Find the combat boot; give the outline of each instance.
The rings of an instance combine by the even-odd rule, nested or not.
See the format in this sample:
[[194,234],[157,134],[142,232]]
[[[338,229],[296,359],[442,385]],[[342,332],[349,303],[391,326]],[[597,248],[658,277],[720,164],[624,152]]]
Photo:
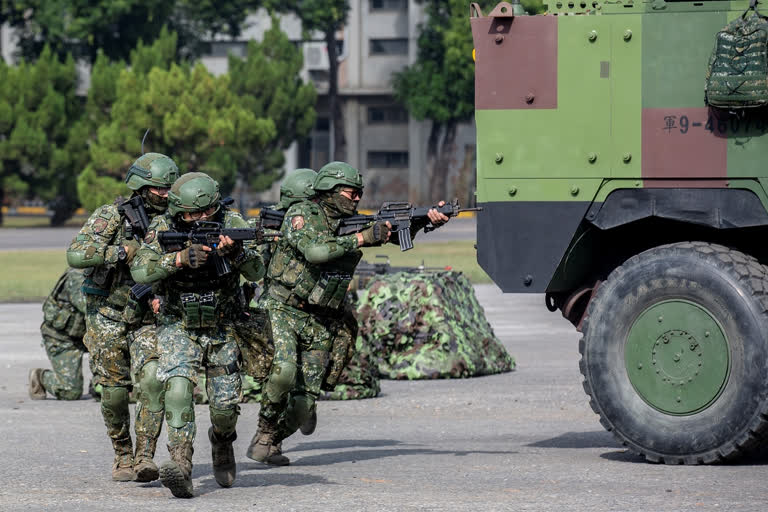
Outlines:
[[34,368],[29,371],[28,386],[28,391],[30,399],[35,400],[46,400],[46,391],[43,384],[43,374],[45,370],[38,368]]
[[133,468],[133,453],[131,440],[130,436],[126,438],[120,438],[112,440],[113,447],[115,454],[112,470],[112,479],[115,481],[131,481],[135,480],[135,474]]
[[173,446],[169,445],[168,448],[170,454],[171,460],[163,463],[159,470],[159,477],[161,482],[165,487],[169,488],[174,496],[178,498],[193,498],[193,484],[191,479],[193,447],[191,442],[188,442]]
[[157,439],[155,438],[143,435],[138,435],[136,441],[136,451],[134,459],[134,469],[136,476],[136,481],[141,482],[150,482],[158,479],[159,475],[159,470],[153,459],[156,449]]
[[236,440],[237,436],[235,432],[226,437],[220,437],[215,433],[213,425],[208,430],[208,436],[211,443],[212,453],[212,463],[214,475],[217,482],[221,487],[231,487],[235,480],[236,476],[236,465],[232,443]]
[[313,409],[311,414],[307,420],[300,426],[300,430],[303,435],[308,436],[314,433],[317,425],[317,416],[316,409]]
[[252,439],[251,443],[245,455],[253,460],[271,465],[282,466],[288,465],[290,461],[288,458],[282,455],[281,445],[281,441],[277,441],[277,426],[273,423],[260,416],[259,419],[259,429]]

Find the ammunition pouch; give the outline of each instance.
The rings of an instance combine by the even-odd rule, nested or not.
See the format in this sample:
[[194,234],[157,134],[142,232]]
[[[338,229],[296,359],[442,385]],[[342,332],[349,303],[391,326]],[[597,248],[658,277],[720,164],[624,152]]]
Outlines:
[[217,304],[216,296],[214,292],[211,291],[200,294],[194,293],[182,293],[180,296],[183,324],[185,328],[208,328],[215,327],[218,321]]
[[62,304],[48,297],[43,305],[44,321],[48,324],[55,330],[73,338],[82,338],[85,333],[85,316],[69,304]]
[[335,310],[339,309],[344,302],[347,290],[352,279],[351,275],[347,273],[337,272],[323,272],[311,291],[306,301],[311,305],[327,308]]
[[140,302],[130,296],[126,302],[122,313],[123,321],[128,324],[132,324],[140,322],[143,318],[147,310],[145,301]]

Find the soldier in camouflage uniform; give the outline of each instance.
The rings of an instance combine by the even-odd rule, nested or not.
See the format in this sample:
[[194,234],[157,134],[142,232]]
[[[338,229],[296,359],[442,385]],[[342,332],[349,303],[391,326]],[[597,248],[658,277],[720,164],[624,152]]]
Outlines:
[[[280,443],[309,420],[325,379],[330,351],[337,333],[344,329],[345,298],[354,270],[362,255],[358,247],[380,245],[390,240],[390,224],[377,221],[358,233],[341,236],[335,235],[342,218],[355,214],[363,189],[362,177],[356,169],[344,162],[331,162],[319,171],[314,183],[315,199],[296,203],[287,210],[281,230],[283,234],[268,267],[265,305],[269,313],[275,352],[269,378],[265,384],[259,418],[259,429],[253,438],[247,452],[248,457],[259,462],[286,464],[290,461],[280,453]],[[429,211],[429,220],[436,225],[444,223],[448,218],[434,210]],[[413,226],[412,235],[424,226]]]
[[83,342],[85,331],[85,315],[86,309],[85,298],[81,290],[84,278],[82,270],[68,269],[59,279],[52,291],[43,304],[44,320],[40,328],[44,347],[51,363],[52,369],[33,368],[29,374],[29,397],[34,400],[42,400],[46,398],[46,392],[52,394],[57,400],[78,400],[83,394],[82,356],[87,351]]
[[[193,392],[199,374],[205,373],[211,423],[208,434],[212,447],[213,470],[216,481],[221,487],[230,487],[236,478],[236,467],[232,444],[235,439],[241,389],[239,370],[240,351],[234,324],[240,317],[244,306],[239,283],[240,275],[253,282],[263,277],[264,268],[260,257],[250,244],[235,243],[230,238],[221,236],[216,249],[203,245],[186,243],[177,247],[162,247],[158,233],[165,231],[188,232],[201,222],[219,222],[226,228],[246,228],[247,224],[240,215],[229,210],[221,204],[218,184],[204,173],[187,173],[175,183],[169,193],[168,213],[154,219],[131,269],[132,276],[139,283],[156,283],[157,294],[165,298],[162,307],[158,304],[159,327],[157,334],[160,355],[158,377],[164,382],[168,444],[171,460],[163,463],[160,469],[160,480],[176,497],[193,498],[192,471],[193,444],[196,433]],[[217,257],[225,258],[234,270],[220,277],[212,260]]]
[[[137,450],[135,460],[132,446],[128,400],[132,385],[128,334],[141,325],[142,316],[137,304],[130,302],[129,291],[134,283],[130,275],[129,266],[140,245],[134,238],[140,237],[118,207],[120,202],[115,203],[102,206],[95,211],[72,242],[67,252],[69,266],[86,269],[83,290],[86,296],[86,331],[84,342],[89,352],[95,385],[102,385],[101,410],[115,454],[111,477],[117,481],[150,481],[157,478],[157,468],[152,460],[162,421],[162,389],[157,383],[154,369],[151,365],[141,373],[141,406],[137,408],[136,428]],[[135,192],[132,197],[141,197],[146,216],[151,219],[166,210],[168,190],[179,174],[177,166],[169,157],[156,153],[146,153],[134,162],[126,175],[126,185]]]

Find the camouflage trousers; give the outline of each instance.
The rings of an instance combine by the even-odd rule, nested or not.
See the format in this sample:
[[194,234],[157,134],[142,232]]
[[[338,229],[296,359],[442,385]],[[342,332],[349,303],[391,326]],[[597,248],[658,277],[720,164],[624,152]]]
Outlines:
[[313,315],[268,298],[264,303],[269,313],[274,347],[274,356],[269,377],[263,387],[261,415],[270,422],[278,421],[279,437],[283,439],[293,434],[315,407],[315,402],[320,395],[329,360],[329,352],[333,345],[334,338],[342,326],[341,314],[336,318]]
[[219,420],[214,411],[239,411],[238,404],[241,399],[241,381],[239,371],[240,352],[237,338],[234,328],[231,324],[223,322],[216,328],[198,329],[186,329],[180,319],[161,326],[157,331],[159,359],[158,379],[162,382],[166,382],[166,409],[169,409],[168,400],[168,381],[176,376],[188,379],[192,386],[187,394],[175,395],[181,403],[178,408],[184,411],[184,425],[174,426],[169,411],[166,412],[168,428],[169,445],[173,446],[194,441],[196,430],[194,418],[193,386],[197,384],[199,374],[206,376],[206,391],[210,401],[210,410],[211,420],[215,429]]
[[77,400],[82,396],[83,388],[82,360],[83,354],[87,352],[82,338],[75,338],[55,329],[45,321],[40,328],[43,340],[42,344],[51,363],[52,369],[44,372],[42,379],[45,390],[51,393],[59,400]]
[[[137,441],[142,437],[156,439],[161,432],[164,415],[164,395],[156,374],[159,357],[158,346],[157,329],[155,325],[144,325],[128,334],[128,339],[132,380],[136,404],[135,430]],[[148,365],[151,361],[156,364]]]

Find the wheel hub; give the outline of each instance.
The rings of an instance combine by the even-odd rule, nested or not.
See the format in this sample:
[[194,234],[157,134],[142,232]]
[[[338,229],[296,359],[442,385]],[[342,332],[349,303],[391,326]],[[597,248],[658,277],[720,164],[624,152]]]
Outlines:
[[662,412],[675,415],[690,415],[704,409],[713,403],[720,394],[727,380],[729,368],[729,357],[728,342],[722,329],[712,314],[700,305],[684,300],[676,299],[657,303],[645,310],[635,321],[630,329],[625,346],[625,362],[629,378],[635,390],[649,405]]

